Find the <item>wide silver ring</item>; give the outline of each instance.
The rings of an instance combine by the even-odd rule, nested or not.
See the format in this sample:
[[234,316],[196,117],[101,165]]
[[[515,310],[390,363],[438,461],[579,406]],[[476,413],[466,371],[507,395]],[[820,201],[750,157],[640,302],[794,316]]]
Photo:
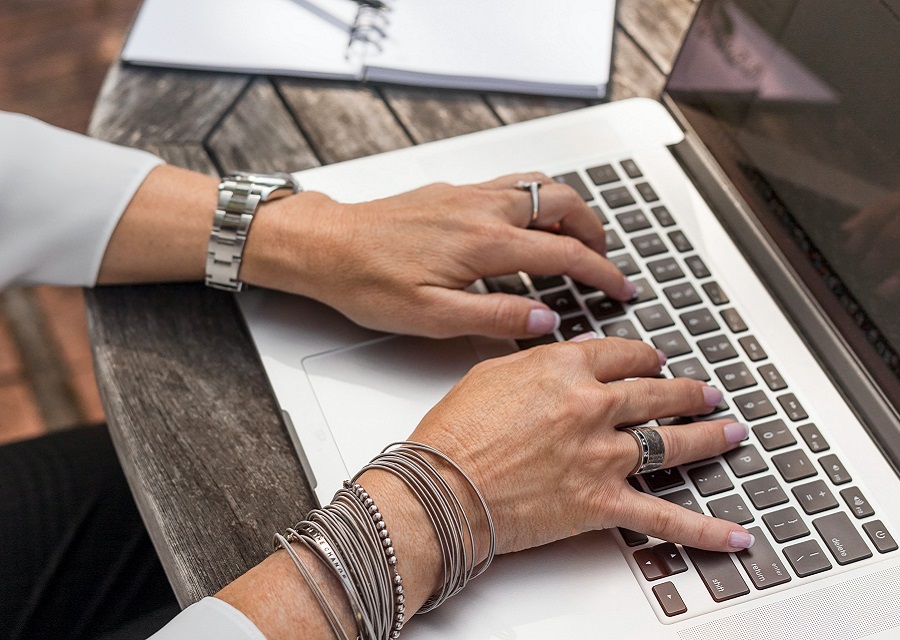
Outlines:
[[532,198],[532,215],[529,225],[534,225],[538,219],[539,213],[539,190],[542,185],[541,181],[520,181],[516,183],[515,188],[525,191],[530,191]]
[[622,430],[631,434],[639,445],[639,461],[629,475],[635,475],[652,472],[660,468],[663,464],[665,456],[665,445],[662,437],[655,428],[647,427],[628,427]]

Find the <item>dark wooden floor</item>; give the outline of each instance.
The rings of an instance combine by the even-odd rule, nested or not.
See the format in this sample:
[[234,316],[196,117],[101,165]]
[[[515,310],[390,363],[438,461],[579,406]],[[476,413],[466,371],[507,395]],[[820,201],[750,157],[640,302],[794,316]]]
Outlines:
[[[115,59],[140,0],[6,0],[0,4],[0,110],[25,113],[70,130],[84,132],[108,65]],[[77,424],[103,421],[103,413],[94,381],[80,289],[48,287],[9,290],[0,295],[0,443],[20,439]]]

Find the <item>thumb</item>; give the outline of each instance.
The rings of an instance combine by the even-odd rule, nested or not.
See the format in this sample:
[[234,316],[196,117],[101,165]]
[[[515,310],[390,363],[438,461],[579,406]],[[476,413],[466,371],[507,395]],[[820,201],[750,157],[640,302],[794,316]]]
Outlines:
[[558,328],[560,323],[560,316],[542,303],[525,297],[501,293],[479,294],[456,290],[439,289],[437,293],[438,308],[443,309],[445,317],[449,316],[454,319],[449,323],[459,335],[472,334],[496,337],[523,338],[548,334]]

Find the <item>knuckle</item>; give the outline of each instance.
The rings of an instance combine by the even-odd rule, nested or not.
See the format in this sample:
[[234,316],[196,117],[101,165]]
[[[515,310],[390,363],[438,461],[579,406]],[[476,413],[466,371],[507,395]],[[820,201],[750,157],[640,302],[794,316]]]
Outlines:
[[651,521],[654,532],[661,537],[670,538],[675,535],[680,523],[680,516],[674,508],[667,508],[662,505],[658,505],[651,517]]

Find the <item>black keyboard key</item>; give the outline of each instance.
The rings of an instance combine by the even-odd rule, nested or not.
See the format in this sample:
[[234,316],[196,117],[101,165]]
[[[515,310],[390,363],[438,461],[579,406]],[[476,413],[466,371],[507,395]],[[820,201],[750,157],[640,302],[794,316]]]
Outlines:
[[717,368],[715,372],[721,381],[726,390],[731,392],[750,387],[756,385],[756,382],[748,368],[741,362]]
[[707,505],[713,516],[719,518],[727,520],[743,525],[753,521],[754,519],[752,513],[740,495],[736,494],[732,494],[721,498],[709,501]]
[[616,218],[623,230],[629,233],[649,228],[653,225],[641,210],[635,210],[616,215]]
[[879,553],[886,553],[898,549],[898,545],[884,525],[879,519],[865,524],[864,523],[863,527],[872,542],[875,546]]
[[628,177],[633,179],[642,177],[643,175],[637,165],[632,159],[627,159],[620,162],[620,164],[623,169]]
[[840,494],[856,518],[865,518],[874,515],[874,509],[862,493],[857,487],[852,487],[841,490]]
[[515,340],[520,350],[523,350],[547,344],[557,343],[557,340],[553,334],[546,335],[540,336],[533,338]]
[[792,482],[814,476],[817,474],[815,467],[806,455],[801,449],[793,449],[786,452],[773,456],[772,461],[775,466],[786,482]]
[[763,509],[787,502],[788,498],[781,486],[773,475],[768,475],[748,481],[741,486],[757,509]]
[[530,291],[517,273],[508,275],[488,278],[483,279],[488,290],[494,293],[504,293],[516,295],[525,295]]
[[838,503],[828,488],[822,480],[817,480],[791,489],[798,502],[805,512],[810,515],[838,507]]
[[633,476],[630,476],[625,479],[631,487],[635,490],[639,492],[643,493],[644,491],[637,477]]
[[701,279],[708,277],[711,275],[705,264],[700,257],[695,255],[684,258],[685,262],[696,278]]
[[592,205],[591,208],[594,213],[603,226],[609,224],[609,221],[605,214],[600,207],[596,205]]
[[679,378],[689,378],[702,381],[709,381],[710,377],[700,362],[697,358],[691,358],[686,360],[675,362],[669,364],[669,369],[674,377]]
[[680,317],[685,326],[691,335],[700,335],[717,330],[719,326],[709,311],[705,309],[701,309],[683,314]]
[[819,533],[832,555],[839,565],[845,565],[871,557],[872,553],[846,513],[838,512],[813,520],[813,525]]
[[653,547],[653,550],[662,561],[666,569],[667,575],[674,575],[686,571],[688,567],[681,554],[673,543],[666,542]]
[[734,308],[721,310],[721,316],[726,324],[733,333],[740,333],[747,330],[748,328],[739,314]]
[[791,580],[791,576],[783,562],[764,534],[760,526],[747,529],[755,538],[754,546],[734,554],[743,566],[751,582],[755,588],[761,590],[773,587]]
[[636,297],[630,301],[632,304],[636,304],[657,299],[657,295],[647,280],[643,278],[632,279],[632,284],[634,284],[636,288]]
[[691,347],[680,332],[676,330],[655,336],[652,339],[654,346],[662,351],[669,358],[677,357],[691,352]]
[[600,295],[586,299],[585,303],[588,309],[597,321],[601,321],[624,315],[625,311],[622,305],[619,301],[609,298],[605,293]]
[[688,547],[684,548],[713,599],[717,602],[721,602],[747,594],[751,591],[744,581],[731,559],[730,554],[712,552]]
[[775,511],[771,512],[763,516],[763,520],[769,530],[776,541],[780,543],[799,538],[809,534],[808,528],[794,507],[788,507]]
[[618,322],[607,324],[602,326],[601,329],[606,336],[636,340],[641,341],[641,336],[630,320],[623,320]]
[[688,474],[694,484],[703,498],[712,495],[733,489],[733,485],[721,464],[716,462],[689,469]]
[[664,614],[669,617],[673,617],[687,612],[687,608],[680,595],[672,582],[667,582],[659,584],[653,587],[653,592],[663,610]]
[[671,214],[665,206],[656,206],[651,209],[652,212],[661,226],[666,227],[675,225],[675,221]]
[[649,540],[647,536],[643,534],[625,528],[619,527],[618,529],[626,545],[630,547],[639,546],[647,543]]
[[638,550],[633,553],[633,557],[635,562],[640,569],[645,579],[651,581],[659,579],[667,576],[666,569],[661,558],[655,552],[652,548],[644,548]]
[[595,185],[599,186],[620,180],[620,178],[613,166],[609,164],[599,166],[590,168],[587,169],[587,173]]
[[683,507],[700,514],[703,514],[703,510],[697,500],[689,489],[683,489],[671,493],[660,496],[663,499]]
[[626,186],[621,186],[601,191],[601,195],[609,208],[614,209],[636,204],[636,201]]
[[566,184],[573,188],[586,202],[593,200],[593,195],[576,171],[564,174],[553,177],[556,182]]
[[674,308],[679,309],[701,303],[699,295],[691,283],[686,282],[670,286],[663,289],[664,293]]
[[693,247],[683,232],[679,230],[676,230],[668,233],[668,237],[678,252],[683,253],[693,250]]
[[789,429],[781,419],[778,419],[764,423],[752,427],[753,432],[767,451],[770,451],[793,445],[796,441]]
[[684,273],[673,258],[664,258],[664,259],[648,262],[647,267],[651,274],[657,282],[662,283],[684,277]]
[[850,482],[852,478],[836,455],[830,454],[820,458],[819,461],[825,472],[829,477],[834,485],[839,485]]
[[698,346],[709,363],[716,363],[736,357],[738,354],[729,341],[724,335],[720,335],[714,337],[703,339],[698,341]]
[[529,277],[535,289],[541,291],[563,286],[565,285],[565,279],[560,275],[535,275],[529,274]]
[[607,252],[613,252],[624,248],[624,244],[615,230],[611,229],[606,229],[605,232]]
[[579,311],[580,307],[573,294],[569,289],[562,290],[541,296],[541,301],[545,304],[552,310],[562,315]]
[[702,285],[704,290],[712,303],[715,305],[727,304],[730,300],[721,288],[716,282],[709,282]]
[[740,478],[764,471],[768,469],[767,464],[754,445],[744,445],[723,454],[724,458],[731,468],[734,475]]
[[632,238],[632,242],[639,255],[645,258],[667,252],[668,249],[662,239],[655,233],[651,233],[645,235]]
[[590,286],[580,282],[573,280],[573,284],[578,292],[583,295],[587,295],[598,292],[600,291],[596,287]]
[[559,330],[565,341],[593,330],[590,322],[586,316],[579,314],[579,315],[568,318],[562,320],[560,324]]
[[776,368],[774,364],[767,364],[761,366],[757,369],[760,375],[770,390],[775,391],[781,390],[787,387],[787,383],[785,382]]
[[630,254],[627,253],[609,257],[609,259],[617,269],[625,275],[633,275],[639,273],[640,269]]
[[668,313],[662,305],[655,305],[639,309],[634,313],[646,331],[653,331],[662,328],[674,325],[674,322]]
[[738,341],[751,361],[758,361],[767,358],[767,354],[758,342],[754,336],[746,336],[739,339]]
[[795,422],[807,419],[808,415],[793,393],[789,393],[778,397],[777,400],[791,421]]
[[649,489],[654,492],[659,492],[683,485],[685,482],[681,474],[677,468],[671,467],[672,468],[660,469],[651,473],[641,474]]
[[826,555],[815,540],[810,540],[784,548],[784,554],[799,577],[803,578],[833,568]]
[[659,200],[658,196],[652,187],[647,183],[638,183],[634,185],[636,190],[637,190],[645,202],[650,203],[655,202]]
[[749,421],[755,420],[776,414],[775,409],[771,402],[762,391],[754,391],[734,398],[734,400],[745,419]]
[[809,448],[814,454],[822,451],[828,450],[830,447],[815,424],[810,423],[806,425],[800,426],[797,430],[801,435]]

